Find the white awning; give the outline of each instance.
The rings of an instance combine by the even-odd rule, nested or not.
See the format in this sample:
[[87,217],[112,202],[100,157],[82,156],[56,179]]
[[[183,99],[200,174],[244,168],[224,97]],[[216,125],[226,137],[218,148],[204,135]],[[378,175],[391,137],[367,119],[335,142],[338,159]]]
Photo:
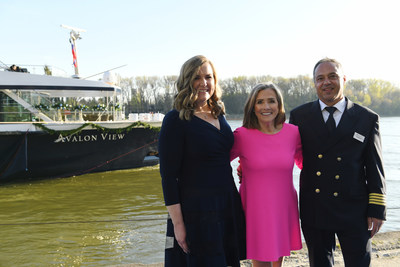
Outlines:
[[114,92],[120,95],[121,89],[100,81],[85,80],[52,76],[23,73],[4,71],[0,71],[0,89],[19,90],[32,90],[49,96],[50,97],[99,97],[112,96]]

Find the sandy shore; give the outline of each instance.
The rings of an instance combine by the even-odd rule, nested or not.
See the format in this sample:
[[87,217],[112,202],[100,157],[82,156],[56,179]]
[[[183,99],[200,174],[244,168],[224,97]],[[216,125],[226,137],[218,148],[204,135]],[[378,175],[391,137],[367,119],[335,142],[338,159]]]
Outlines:
[[[372,261],[371,265],[374,266],[385,267],[400,266],[400,232],[389,232],[385,233],[380,233],[375,236],[372,240]],[[305,244],[303,244],[303,249],[299,251],[292,252],[292,255],[290,257],[286,257],[283,266],[294,266],[298,267],[303,266],[309,266],[308,261],[307,250]],[[337,248],[335,252],[335,266],[344,266],[344,264],[339,245],[337,243]],[[242,265],[247,267],[252,265],[249,262],[248,265]]]
[[[385,233],[380,233],[375,236],[372,240],[372,266],[387,267],[400,266],[400,232],[389,232]],[[308,261],[307,250],[304,243],[303,245],[303,249],[299,251],[292,252],[291,257],[285,257],[283,266],[298,267],[309,266]],[[133,264],[115,265],[113,267],[162,267],[165,265],[162,263],[153,264],[149,264],[131,263]],[[340,248],[338,245],[335,255],[335,266],[344,266],[343,259],[341,253]],[[241,263],[241,267],[251,267],[251,261],[246,260]]]

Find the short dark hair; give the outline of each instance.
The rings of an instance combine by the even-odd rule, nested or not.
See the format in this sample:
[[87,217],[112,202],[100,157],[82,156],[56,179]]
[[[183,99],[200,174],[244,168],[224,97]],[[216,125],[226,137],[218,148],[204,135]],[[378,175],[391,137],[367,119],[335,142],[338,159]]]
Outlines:
[[335,64],[339,69],[343,70],[341,63],[335,59],[330,58],[326,57],[318,61],[314,67],[313,72],[313,76],[315,79],[315,73],[316,69],[319,65],[323,63],[328,62]]

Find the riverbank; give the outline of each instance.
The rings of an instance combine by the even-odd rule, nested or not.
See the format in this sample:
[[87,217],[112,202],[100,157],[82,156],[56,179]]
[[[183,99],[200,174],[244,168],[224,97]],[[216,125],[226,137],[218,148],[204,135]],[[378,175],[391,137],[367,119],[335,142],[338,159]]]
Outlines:
[[[395,232],[379,233],[372,240],[372,266],[388,267],[395,266],[400,266],[400,230]],[[292,252],[291,256],[285,258],[283,266],[286,267],[302,267],[309,266],[308,262],[308,258],[307,251],[305,244],[303,244],[303,249],[298,251]],[[133,264],[115,265],[112,267],[162,267],[165,265],[163,263],[151,264],[139,264],[135,263]],[[344,266],[343,260],[339,246],[338,245],[335,254],[335,266],[339,267]],[[241,267],[251,267],[251,261],[247,260],[241,263]]]

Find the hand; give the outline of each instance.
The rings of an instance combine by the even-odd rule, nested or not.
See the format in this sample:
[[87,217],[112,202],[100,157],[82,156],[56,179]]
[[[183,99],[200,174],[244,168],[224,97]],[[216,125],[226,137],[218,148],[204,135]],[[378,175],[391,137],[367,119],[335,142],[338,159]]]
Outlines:
[[178,204],[168,205],[167,208],[169,213],[174,227],[174,232],[176,241],[185,253],[189,253],[190,252],[186,240],[186,230],[184,222],[180,203],[176,203]]
[[237,169],[237,174],[239,178],[239,183],[243,182],[242,181],[242,170],[240,162],[240,159],[239,161],[239,165]]
[[372,231],[371,232],[371,238],[379,231],[382,226],[384,222],[383,220],[371,217],[368,217],[368,230]]
[[177,241],[179,245],[185,253],[189,253],[190,251],[188,245],[186,241],[186,229],[184,224],[183,223],[179,223],[181,224],[174,225],[174,228],[175,238]]

